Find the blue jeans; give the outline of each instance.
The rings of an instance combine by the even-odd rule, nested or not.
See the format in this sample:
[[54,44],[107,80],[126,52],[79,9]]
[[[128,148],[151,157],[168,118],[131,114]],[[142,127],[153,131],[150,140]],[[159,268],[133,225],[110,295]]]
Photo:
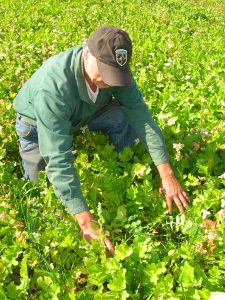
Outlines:
[[[94,115],[87,124],[90,131],[97,131],[102,132],[109,135],[110,142],[115,145],[117,152],[122,151],[124,147],[131,146],[136,138],[136,135],[133,130],[129,125],[127,120],[120,107],[118,101],[113,101],[102,108],[98,111]],[[45,170],[46,164],[44,160],[41,156],[39,149],[38,140],[38,135],[37,128],[29,124],[24,122],[21,118],[19,114],[17,114],[16,123],[16,131],[19,137],[19,149],[20,155],[22,159],[22,164],[24,172],[24,177],[31,180],[38,181],[38,171]]]

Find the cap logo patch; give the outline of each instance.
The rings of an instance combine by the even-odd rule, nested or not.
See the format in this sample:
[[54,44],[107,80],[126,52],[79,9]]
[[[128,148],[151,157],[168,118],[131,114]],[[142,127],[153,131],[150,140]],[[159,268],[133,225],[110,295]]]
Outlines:
[[125,65],[127,62],[127,50],[123,49],[117,49],[116,51],[115,49],[116,56],[116,60],[117,64],[121,66],[121,67]]

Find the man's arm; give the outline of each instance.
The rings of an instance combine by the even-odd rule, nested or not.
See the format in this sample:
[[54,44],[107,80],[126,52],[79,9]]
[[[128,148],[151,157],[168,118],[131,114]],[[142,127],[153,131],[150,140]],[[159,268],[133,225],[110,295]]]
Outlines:
[[180,212],[184,212],[184,208],[188,203],[188,199],[185,193],[182,189],[179,183],[175,177],[172,169],[169,163],[168,157],[165,144],[163,135],[159,127],[154,120],[151,115],[146,104],[144,103],[143,98],[134,80],[133,81],[131,87],[116,89],[115,92],[115,97],[119,101],[124,112],[127,117],[130,124],[145,147],[152,157],[153,161],[157,168],[161,179],[161,183],[160,192],[165,196],[167,203],[169,213],[173,212],[172,211],[172,201],[176,201],[175,202]]
[[73,136],[71,130],[71,123],[70,119],[71,111],[71,107],[67,104],[58,96],[43,90],[39,90],[35,103],[35,113],[37,121],[38,139],[40,152],[47,165],[46,170],[49,181],[52,183],[55,193],[70,214],[74,214],[89,209],[83,197],[80,187],[80,183],[76,175],[76,171],[74,167],[74,156],[72,152],[72,144]]
[[[71,124],[70,120],[71,108],[66,105],[62,100],[57,98],[57,96],[41,90],[38,95],[38,102],[36,103],[35,110],[36,114],[39,140],[39,146],[42,157],[45,159],[47,165],[46,169],[48,177],[53,186],[56,194],[59,198],[70,214],[74,215],[83,233],[83,237],[88,241],[91,239],[99,239],[100,232],[91,226],[96,225],[89,210],[80,188],[80,184],[75,172],[74,163],[74,157],[72,153],[72,142],[73,136],[71,132]],[[107,247],[112,254],[114,253],[114,249],[108,237],[104,237],[104,241]]]
[[163,135],[159,127],[156,123],[152,117],[150,112],[145,102],[144,101],[141,93],[137,87],[136,83],[133,79],[131,86],[123,88],[115,88],[115,97],[119,102],[124,113],[129,123],[144,146],[149,153],[155,165],[158,165],[163,163],[168,162],[168,158],[165,144]]

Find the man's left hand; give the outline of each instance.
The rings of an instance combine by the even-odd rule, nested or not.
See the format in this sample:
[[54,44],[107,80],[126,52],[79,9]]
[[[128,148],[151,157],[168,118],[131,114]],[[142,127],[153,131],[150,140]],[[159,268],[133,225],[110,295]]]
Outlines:
[[159,190],[159,192],[165,196],[169,213],[171,214],[172,212],[172,206],[173,200],[176,204],[176,205],[181,213],[184,213],[185,207],[189,204],[189,200],[185,192],[182,188],[177,180],[174,175],[171,175],[161,178],[161,184]]
[[157,166],[158,171],[161,179],[161,183],[160,187],[159,192],[165,196],[167,203],[168,211],[171,215],[172,211],[172,206],[173,200],[176,204],[176,205],[181,213],[183,213],[185,209],[185,205],[186,207],[189,203],[189,200],[185,192],[182,188],[174,175],[173,171],[169,163],[167,162]]

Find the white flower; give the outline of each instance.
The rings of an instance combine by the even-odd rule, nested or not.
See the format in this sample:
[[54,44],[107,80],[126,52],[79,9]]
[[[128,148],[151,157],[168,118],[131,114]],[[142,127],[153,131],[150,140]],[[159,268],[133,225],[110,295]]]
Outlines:
[[220,292],[216,291],[217,292],[211,292],[209,299],[210,300],[224,300],[225,298],[225,293],[224,292]]
[[207,137],[212,135],[207,131],[209,130],[204,129],[200,129],[199,132],[202,136],[206,136]]
[[45,246],[44,249],[48,251],[49,250],[49,246]]
[[221,207],[224,208],[225,208],[225,199],[222,199],[221,202]]
[[15,71],[15,75],[18,76],[20,73],[22,69],[23,68],[19,68]]
[[173,147],[177,152],[181,150],[184,146],[184,144],[178,143],[173,143]]
[[169,49],[173,48],[174,46],[174,44],[172,43],[168,43],[167,45]]
[[217,234],[216,235],[216,230],[212,230],[207,236],[208,240],[212,240],[216,238]]
[[32,234],[34,238],[36,238],[40,237],[40,233],[33,232]]
[[219,176],[217,177],[221,179],[225,179],[225,172]]
[[225,219],[225,209],[220,209],[222,210],[218,211],[219,218],[221,222]]
[[183,156],[178,154],[176,154],[175,159],[177,161],[178,161],[182,160]]
[[84,132],[88,129],[88,125],[81,127],[80,129],[82,133],[86,133]]
[[56,242],[51,242],[50,245],[53,249],[55,247],[59,244]]
[[139,144],[140,142],[139,138],[136,138],[134,141],[135,145]]
[[207,210],[203,209],[201,210],[202,216],[203,220],[204,219],[209,215],[212,214]]
[[170,62],[166,62],[165,64],[164,62],[164,66],[168,67],[172,64]]
[[52,270],[54,269],[54,267],[53,263],[49,263],[51,264],[49,265]]

